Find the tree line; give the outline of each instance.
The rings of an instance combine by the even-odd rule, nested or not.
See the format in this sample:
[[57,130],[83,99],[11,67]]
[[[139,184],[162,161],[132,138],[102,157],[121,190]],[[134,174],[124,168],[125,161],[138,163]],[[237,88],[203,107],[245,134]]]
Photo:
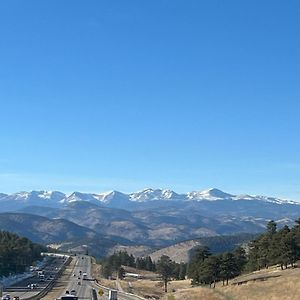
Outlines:
[[[124,277],[124,271],[122,266],[127,266],[135,268],[141,270],[145,270],[155,272],[161,271],[161,266],[164,262],[161,258],[157,263],[153,262],[150,256],[142,257],[134,257],[131,253],[130,255],[125,251],[119,251],[109,256],[101,261],[102,269],[102,275],[105,279],[111,277],[113,273],[117,273],[120,278]],[[168,267],[171,271],[172,275],[172,278],[177,279],[184,279],[186,275],[186,263],[177,263],[171,260],[168,263]]]
[[243,247],[239,247],[232,251],[216,255],[212,255],[208,247],[197,247],[193,252],[188,267],[188,275],[192,280],[192,284],[206,284],[215,286],[215,282],[218,281],[228,284],[228,280],[237,276],[244,272],[259,270],[263,268],[267,268],[272,265],[278,265],[283,269],[289,266],[293,267],[296,261],[300,259],[300,219],[295,221],[296,225],[291,229],[286,225],[278,231],[276,222],[270,221],[267,225],[266,232],[249,242],[247,246]]
[[46,247],[33,243],[28,239],[6,231],[0,231],[0,276],[5,276],[16,273],[21,273],[25,271],[27,266],[28,267],[41,258],[41,252],[46,251]]
[[272,265],[280,265],[281,269],[287,268],[289,264],[293,267],[295,262],[300,259],[300,218],[294,222],[297,224],[294,227],[290,228],[286,225],[282,228],[278,230],[276,222],[270,221],[267,225],[267,229],[265,233],[260,235],[259,237],[249,243],[249,250],[247,267],[249,271],[258,270],[263,268],[267,268]]
[[153,262],[150,256],[140,258],[136,258],[125,251],[121,251],[110,256],[103,261],[102,266],[102,273],[104,277],[109,277],[115,271],[119,273],[119,278],[123,277],[125,272],[121,265],[155,272],[159,273],[165,285],[165,290],[167,290],[167,282],[172,279],[176,280],[188,278],[192,279],[192,285],[208,285],[214,288],[217,281],[222,281],[224,285],[228,285],[228,281],[244,272],[258,270],[262,268],[267,268],[271,265],[279,264],[282,270],[289,265],[293,267],[296,261],[300,259],[300,218],[295,221],[296,225],[290,229],[287,225],[277,231],[277,223],[271,220],[267,225],[266,232],[258,236],[247,244],[242,247],[240,246],[231,251],[213,255],[207,246],[199,246],[193,249],[190,253],[190,259],[188,263],[177,263],[171,260],[170,257],[163,255],[157,262]]
[[143,257],[139,257],[135,258],[131,253],[130,255],[125,251],[119,251],[103,259],[101,263],[102,267],[102,276],[106,278],[107,278],[111,277],[114,272],[118,272],[119,277],[121,278],[124,276],[124,272],[122,266],[126,266],[136,268],[138,269],[151,271],[155,272],[156,270],[156,266],[154,262],[152,260],[150,256]]

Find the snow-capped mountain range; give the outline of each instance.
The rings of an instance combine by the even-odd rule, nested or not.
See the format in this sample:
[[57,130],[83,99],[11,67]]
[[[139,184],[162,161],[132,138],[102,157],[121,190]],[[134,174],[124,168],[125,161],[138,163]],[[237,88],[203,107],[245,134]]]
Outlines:
[[56,191],[42,191],[20,192],[9,195],[0,193],[0,203],[5,204],[27,206],[31,205],[40,206],[58,207],[79,201],[83,201],[100,205],[121,207],[127,204],[140,203],[147,203],[153,201],[191,202],[210,201],[260,201],[278,204],[285,204],[300,205],[300,203],[295,201],[278,199],[278,198],[264,196],[238,195],[233,195],[214,188],[202,191],[194,191],[183,194],[179,194],[171,190],[165,189],[154,189],[148,188],[141,191],[127,194],[116,191],[111,191],[104,193],[88,193],[74,192],[69,195]]

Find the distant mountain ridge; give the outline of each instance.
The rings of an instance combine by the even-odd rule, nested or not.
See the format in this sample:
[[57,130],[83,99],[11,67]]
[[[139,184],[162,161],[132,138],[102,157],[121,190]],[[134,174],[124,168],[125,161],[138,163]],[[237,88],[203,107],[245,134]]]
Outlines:
[[[45,238],[49,242],[58,242],[62,240],[71,240],[72,244],[65,243],[65,247],[80,245],[88,245],[92,248],[98,248],[105,252],[109,247],[101,247],[101,237],[105,237],[123,245],[133,245],[160,248],[168,246],[179,242],[197,238],[240,233],[258,233],[264,230],[269,220],[277,221],[279,229],[285,225],[293,225],[294,221],[300,217],[300,205],[296,202],[283,200],[272,197],[243,195],[238,196],[215,189],[178,194],[171,190],[155,189],[149,188],[135,193],[127,194],[116,191],[112,191],[100,194],[75,192],[69,195],[56,191],[43,191],[21,192],[10,195],[0,194],[0,212],[20,213],[13,220],[6,215],[1,214],[1,218],[7,221],[0,223],[0,229],[10,228],[16,232],[20,229],[28,238],[33,233],[40,238]],[[21,214],[28,214],[47,218],[47,220],[35,217],[27,218],[25,222],[20,224],[17,220],[21,219]],[[58,232],[67,228],[65,237]],[[42,233],[39,232],[39,227],[47,229]],[[46,233],[50,228],[54,235]],[[67,231],[71,231],[73,235],[67,235]],[[37,221],[32,224],[31,219]],[[64,224],[62,220],[69,221]],[[74,224],[81,226],[77,228]]]
[[32,205],[52,207],[62,207],[74,202],[83,201],[98,205],[119,208],[125,208],[129,205],[148,203],[152,201],[185,202],[187,203],[193,201],[218,201],[222,200],[231,201],[249,201],[253,200],[279,204],[285,204],[300,205],[300,202],[279,199],[274,197],[245,195],[233,195],[214,188],[202,191],[194,191],[183,194],[179,194],[171,190],[165,189],[154,189],[148,188],[141,191],[128,194],[116,191],[111,191],[104,193],[89,193],[73,192],[72,194],[68,195],[58,191],[42,191],[20,192],[8,195],[0,193],[0,203],[4,210],[9,210],[11,205],[13,209]]

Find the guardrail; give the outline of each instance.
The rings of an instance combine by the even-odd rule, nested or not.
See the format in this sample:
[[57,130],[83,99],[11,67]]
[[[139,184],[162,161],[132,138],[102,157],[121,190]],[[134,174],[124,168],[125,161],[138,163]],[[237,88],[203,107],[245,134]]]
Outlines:
[[63,266],[61,268],[56,274],[53,280],[50,282],[48,284],[42,291],[35,295],[27,298],[22,298],[25,300],[38,300],[42,298],[52,289],[55,284],[57,279],[61,276],[64,271],[67,265],[68,266],[72,260],[71,256],[69,256],[69,257],[65,262]]
[[[133,296],[137,298],[142,300],[146,300],[146,298],[144,298],[138,295],[122,291],[118,291],[118,294],[122,295]],[[95,284],[101,288],[106,290],[108,291],[112,289],[110,288],[109,288],[100,284],[96,278],[95,280]]]

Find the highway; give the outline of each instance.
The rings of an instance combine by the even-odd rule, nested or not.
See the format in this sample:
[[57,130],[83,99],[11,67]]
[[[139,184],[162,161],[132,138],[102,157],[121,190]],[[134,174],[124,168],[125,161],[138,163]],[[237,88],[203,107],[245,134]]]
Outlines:
[[[72,272],[65,282],[65,287],[60,296],[65,296],[68,292],[70,295],[73,290],[79,300],[92,299],[92,290],[96,289],[98,300],[108,300],[108,294],[109,288],[101,287],[104,292],[102,296],[98,295],[98,292],[100,288],[92,279],[91,272],[91,257],[83,255],[79,255],[72,258],[76,261],[74,261],[74,268]],[[11,298],[18,296],[21,300],[30,298],[36,295],[51,282],[65,262],[67,258],[54,258],[49,265],[48,265],[43,269],[45,277],[45,281],[41,281],[36,272],[31,278],[30,278],[18,283],[18,284],[7,289],[3,294],[10,294]],[[133,295],[129,295],[123,292],[118,291],[118,300],[140,300],[144,298]],[[33,289],[27,287],[32,284],[37,284],[38,286]]]
[[[97,293],[100,287],[92,280],[84,280],[82,274],[85,273],[87,274],[87,279],[91,279],[91,257],[87,256],[77,256],[77,260],[74,267],[73,274],[71,274],[66,290],[61,296],[64,296],[67,290],[70,294],[72,290],[76,291],[76,295],[79,299],[92,299],[92,290],[95,289]],[[142,298],[132,295],[127,295],[126,293],[118,292],[118,300],[141,300]],[[99,300],[108,300],[108,289],[103,289],[105,293],[101,296],[97,295]]]
[[[55,279],[59,271],[63,266],[67,258],[62,257],[58,258],[59,257],[50,258],[48,263],[43,269],[44,279],[40,279],[37,273],[37,271],[33,272],[32,277],[26,279],[10,287],[5,289],[3,293],[4,295],[9,294],[12,300],[13,297],[18,297],[21,299],[26,299],[34,296],[38,294],[42,290],[51,282]],[[31,287],[28,286],[33,286]]]

